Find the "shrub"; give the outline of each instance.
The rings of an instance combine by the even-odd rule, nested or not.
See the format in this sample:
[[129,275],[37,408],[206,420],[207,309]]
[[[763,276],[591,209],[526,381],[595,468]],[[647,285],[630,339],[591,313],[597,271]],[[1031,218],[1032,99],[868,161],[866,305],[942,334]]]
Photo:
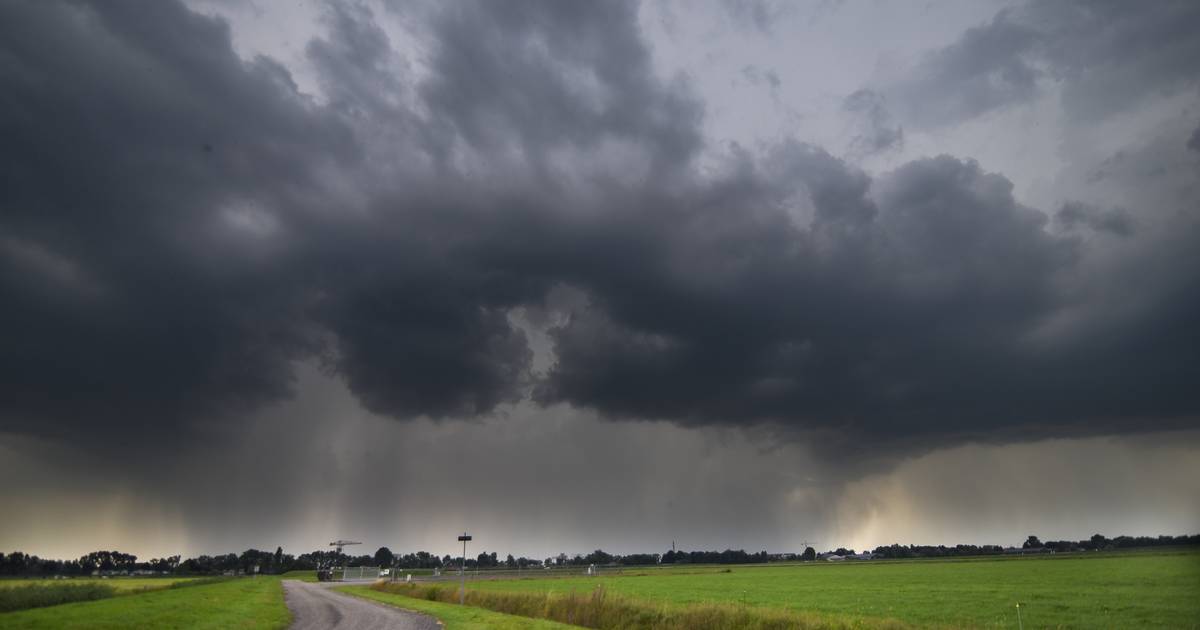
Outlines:
[[116,596],[116,589],[107,584],[89,583],[76,584],[66,583],[47,583],[45,584],[30,584],[14,587],[0,588],[0,612],[7,612],[32,608],[43,607],[79,601],[97,600]]

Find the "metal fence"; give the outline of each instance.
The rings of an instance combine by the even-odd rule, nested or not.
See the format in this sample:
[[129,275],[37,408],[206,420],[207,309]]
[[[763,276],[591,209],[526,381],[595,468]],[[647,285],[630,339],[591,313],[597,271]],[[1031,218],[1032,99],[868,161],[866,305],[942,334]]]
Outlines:
[[334,568],[332,577],[334,581],[373,581],[380,578],[380,567],[346,567],[344,568]]
[[[659,568],[662,565],[634,565],[630,566],[612,565],[570,565],[565,566],[514,568],[500,567],[466,568],[466,577],[467,581],[518,578],[615,575],[636,573]],[[457,581],[461,578],[458,566],[446,566],[435,572],[430,569],[411,569],[395,568],[391,570],[391,581],[407,581],[407,576],[411,575],[411,581],[418,582]]]

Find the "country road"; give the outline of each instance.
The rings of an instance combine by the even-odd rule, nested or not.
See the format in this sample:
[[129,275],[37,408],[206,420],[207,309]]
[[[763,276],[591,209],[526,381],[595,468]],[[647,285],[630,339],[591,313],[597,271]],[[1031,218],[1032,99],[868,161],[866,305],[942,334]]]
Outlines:
[[405,611],[335,592],[329,588],[332,584],[308,583],[286,579],[283,583],[287,605],[295,617],[290,630],[323,630],[340,629],[371,630],[438,630],[442,627],[433,617]]

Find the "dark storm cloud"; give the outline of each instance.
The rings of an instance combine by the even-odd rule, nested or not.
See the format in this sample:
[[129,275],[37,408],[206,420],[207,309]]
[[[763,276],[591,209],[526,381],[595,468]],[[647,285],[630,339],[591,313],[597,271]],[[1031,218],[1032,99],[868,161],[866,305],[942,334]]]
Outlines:
[[1125,210],[1118,208],[1107,210],[1102,209],[1078,202],[1070,202],[1063,205],[1054,215],[1055,221],[1066,230],[1073,230],[1083,226],[1099,232],[1106,232],[1121,236],[1127,236],[1133,233],[1132,219]]
[[[434,164],[401,191],[387,189],[372,203],[373,221],[353,227],[336,249],[325,252],[346,274],[330,279],[319,320],[337,336],[337,367],[370,410],[389,415],[473,415],[521,398],[530,383],[530,351],[523,333],[511,325],[506,312],[517,305],[537,302],[555,282],[556,260],[542,249],[560,246],[573,228],[557,215],[578,200],[564,198],[554,152],[585,154],[624,144],[651,176],[664,178],[686,164],[699,145],[697,104],[675,90],[660,85],[651,74],[648,52],[638,36],[633,4],[552,3],[505,6],[483,3],[470,10],[451,10],[433,17],[435,41],[430,79],[412,87],[429,115],[422,118],[401,108],[385,111],[376,92],[392,84],[383,77],[374,77],[369,86],[357,81],[360,70],[339,71],[343,68],[377,67],[391,52],[366,15],[337,11],[329,40],[314,43],[308,50],[324,71],[323,77],[338,106],[354,98],[396,125],[411,128],[406,152],[381,158]],[[468,169],[490,162],[486,170],[508,171],[520,187],[486,199]],[[368,51],[352,43],[362,40],[373,43]]]
[[[1045,213],[1017,204],[1009,181],[969,160],[946,156],[917,160],[875,179],[813,146],[785,140],[758,156],[736,147],[701,169],[703,108],[681,80],[657,77],[632,4],[565,2],[449,5],[429,16],[427,71],[418,79],[367,10],[347,5],[329,10],[326,35],[307,46],[325,101],[301,95],[284,69],[266,58],[244,62],[233,53],[227,26],[168,3],[107,3],[8,3],[0,11],[4,132],[0,296],[7,305],[0,322],[12,342],[0,358],[3,429],[84,437],[108,431],[131,441],[135,427],[173,428],[289,396],[294,361],[319,357],[371,411],[399,418],[479,415],[524,398],[596,409],[609,417],[669,419],[684,424],[774,423],[851,440],[897,443],[1161,429],[1185,423],[1198,411],[1192,387],[1200,371],[1187,339],[1198,313],[1196,224],[1184,213],[1170,243],[1143,267],[1173,278],[1117,296],[1086,284],[1089,240],[1053,230]],[[1009,83],[974,85],[980,97],[957,95],[954,116],[1027,89],[1019,46],[982,30],[962,50],[996,58],[977,67],[946,53],[934,84],[986,70]],[[517,311],[548,323],[555,361],[547,374],[538,373]],[[1118,321],[1094,316],[1116,301],[1142,306]]]
[[424,103],[447,136],[439,139],[450,145],[454,137],[485,153],[515,149],[520,159],[541,171],[559,147],[579,151],[597,149],[602,142],[628,142],[649,158],[651,177],[685,164],[700,145],[698,104],[679,89],[662,85],[653,73],[649,53],[636,24],[636,5],[629,3],[528,2],[505,6],[482,2],[472,10],[449,11],[435,19],[436,48],[429,80],[420,88]]
[[853,93],[845,99],[842,106],[843,110],[857,118],[859,133],[855,135],[851,141],[851,153],[859,155],[865,155],[902,147],[904,138],[902,127],[894,124],[884,96],[871,90],[862,89]]
[[1191,150],[1200,152],[1200,128],[1197,128],[1192,134],[1186,146]]
[[[913,433],[990,431],[1031,416],[1022,408],[1039,396],[1051,396],[1028,370],[1039,351],[1021,348],[1023,337],[1054,308],[1054,276],[1074,261],[1073,244],[1044,232],[1045,215],[1013,202],[1010,182],[971,163],[945,157],[909,163],[882,181],[879,204],[867,198],[869,179],[819,150],[795,144],[778,150],[763,173],[743,173],[675,206],[690,209],[664,226],[643,225],[640,232],[657,227],[652,247],[636,254],[639,273],[618,279],[599,277],[583,279],[593,297],[592,306],[555,331],[557,362],[542,396],[592,406],[611,414],[630,417],[667,417],[693,423],[778,419],[814,428],[843,426],[893,438]],[[734,195],[751,207],[776,208],[798,193],[812,201],[814,217],[810,228],[798,227],[777,211],[731,218],[723,200]]]
[[1193,35],[1200,26],[1200,5],[1186,0],[1157,2],[1150,6],[1121,2],[1039,0],[999,12],[990,22],[970,29],[950,45],[927,53],[910,75],[899,78],[888,90],[904,108],[905,119],[924,126],[952,124],[1016,103],[1028,101],[1038,93],[1040,80],[1062,83],[1062,105],[1076,118],[1093,120],[1131,107],[1147,96],[1186,90],[1197,86],[1196,58],[1200,58],[1200,40]]
[[313,340],[296,314],[305,299],[288,264],[289,248],[274,241],[253,244],[222,233],[222,207],[234,218],[273,222],[277,209],[304,206],[305,179],[322,161],[353,157],[348,133],[313,116],[312,106],[296,95],[287,72],[268,58],[243,63],[231,50],[227,25],[192,14],[175,3],[62,3],[12,2],[2,7],[0,124],[5,142],[0,152],[2,229],[7,251],[39,252],[42,260],[73,271],[71,283],[25,255],[25,265],[9,256],[0,270],[0,324],[6,340],[0,357],[0,390],[5,427],[68,435],[76,439],[153,430],[175,419],[221,415],[288,394],[290,360],[308,353]]
[[1030,50],[1038,41],[1038,34],[1032,28],[1012,22],[1007,12],[1001,12],[989,23],[969,29],[957,41],[946,47],[927,54],[911,76],[905,77],[893,90],[899,102],[907,106],[907,118],[917,123],[929,126],[955,122],[978,115],[1010,103],[1027,100],[1035,93],[1038,71],[1026,58]]

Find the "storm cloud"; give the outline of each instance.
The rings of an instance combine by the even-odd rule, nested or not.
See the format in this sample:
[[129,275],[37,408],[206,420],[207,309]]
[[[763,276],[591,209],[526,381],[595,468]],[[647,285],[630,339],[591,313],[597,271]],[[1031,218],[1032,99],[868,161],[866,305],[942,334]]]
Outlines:
[[[784,138],[764,148],[718,147],[703,139],[704,104],[683,76],[660,76],[639,30],[636,6],[622,3],[485,3],[412,10],[427,27],[421,71],[359,5],[334,6],[305,52],[323,90],[320,98],[302,92],[283,65],[267,57],[243,58],[234,52],[228,24],[173,3],[11,3],[2,7],[0,128],[2,132],[0,323],[8,340],[0,361],[1,428],[73,441],[138,442],[213,422],[237,422],[241,414],[293,396],[297,362],[316,361],[344,382],[366,409],[395,419],[475,417],[524,401],[594,410],[607,419],[666,420],[684,425],[771,425],[843,444],[901,446],[1151,431],[1195,426],[1200,358],[1189,341],[1200,311],[1195,205],[1175,207],[1169,233],[1133,231],[1127,219],[1071,202],[1050,213],[1018,202],[1010,180],[966,157],[926,156],[874,175],[799,139]],[[954,120],[1028,98],[1047,71],[1065,80],[1064,102],[1083,103],[1098,91],[1148,80],[1163,91],[1191,84],[1196,38],[1182,35],[1196,12],[1189,3],[1157,6],[1124,19],[1103,8],[1053,4],[1002,13],[924,60],[902,96],[938,89],[950,97],[924,120]],[[1134,53],[1120,58],[1054,39],[1018,16],[1052,14],[1051,34],[1080,19],[1112,21],[1107,45]],[[1121,261],[1094,267],[1099,241],[1079,235],[1078,227],[1134,238]],[[1098,273],[1157,273],[1158,282],[1112,285]],[[882,102],[863,97],[847,102],[880,122]],[[537,351],[548,355],[548,369],[535,369]],[[534,331],[551,342],[535,349]],[[877,149],[899,140],[874,138]]]
[[1035,0],[1000,10],[989,22],[970,28],[951,44],[925,53],[899,81],[889,81],[886,90],[903,108],[907,121],[926,126],[951,125],[1013,105],[1026,103],[1056,87],[1064,108],[1076,119],[1095,121],[1131,108],[1151,97],[1196,90],[1197,80],[1193,59],[1200,54],[1200,46],[1193,34],[1200,25],[1200,8],[1187,0],[1156,3],[1151,10],[1121,2]]
[[0,549],[69,556],[103,547],[143,554],[222,553],[251,546],[301,553],[339,537],[446,554],[468,526],[486,550],[528,555],[705,547],[789,551],[815,538],[821,548],[899,543],[1019,544],[1031,532],[1044,538],[1196,532],[1200,294],[1197,41],[1195,3],[1007,2],[934,1],[915,7],[849,0],[796,9],[775,3],[567,2],[286,2],[17,0],[0,3],[0,471],[0,502],[18,507],[0,523]]

